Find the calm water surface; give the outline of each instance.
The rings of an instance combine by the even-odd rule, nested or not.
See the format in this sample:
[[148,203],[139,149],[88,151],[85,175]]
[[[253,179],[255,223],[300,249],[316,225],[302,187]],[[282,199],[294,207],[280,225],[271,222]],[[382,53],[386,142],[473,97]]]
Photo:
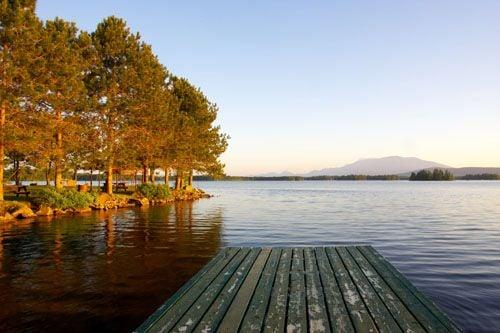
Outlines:
[[206,200],[169,206],[95,213],[83,217],[0,224],[0,331],[129,331],[137,326],[218,251],[221,247],[246,245],[250,246],[329,245],[360,243],[372,244],[467,331],[500,331],[500,182],[354,182],[304,181],[300,182],[206,182],[197,184],[217,196]]

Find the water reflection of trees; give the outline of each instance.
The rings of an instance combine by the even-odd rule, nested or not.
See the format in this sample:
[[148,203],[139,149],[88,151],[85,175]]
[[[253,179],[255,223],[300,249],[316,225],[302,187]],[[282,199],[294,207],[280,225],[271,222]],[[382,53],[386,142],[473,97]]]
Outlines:
[[[223,212],[202,210],[194,202],[181,202],[174,205],[141,209],[131,209],[94,213],[87,216],[57,218],[51,221],[41,219],[31,223],[2,224],[0,230],[0,284],[2,300],[17,300],[17,304],[3,304],[30,314],[23,319],[16,315],[16,327],[22,321],[42,322],[56,329],[70,318],[75,326],[79,323],[91,329],[95,323],[96,327],[105,323],[110,330],[129,330],[139,323],[174,292],[220,249],[223,224]],[[0,320],[6,323],[14,325],[14,317],[8,318],[0,314]],[[12,286],[6,285],[6,281],[17,282]]]

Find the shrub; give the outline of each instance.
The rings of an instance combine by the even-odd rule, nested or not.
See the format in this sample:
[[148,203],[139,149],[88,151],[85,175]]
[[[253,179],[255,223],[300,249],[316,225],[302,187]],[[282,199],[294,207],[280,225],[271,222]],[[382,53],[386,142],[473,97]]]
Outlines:
[[58,191],[54,188],[40,188],[35,195],[34,200],[33,200],[35,204],[40,206],[43,205],[48,206],[53,208],[64,209],[72,208],[77,209],[86,208],[95,201],[95,196],[91,193],[79,192],[75,190],[71,189],[65,189]]
[[159,199],[167,199],[170,195],[169,186],[167,185],[157,185],[157,189],[156,198]]
[[60,193],[64,198],[64,202],[67,206],[62,209],[71,208],[80,209],[88,207],[95,201],[95,199],[92,194],[84,192],[79,192],[75,190],[64,190]]
[[168,185],[157,185],[150,183],[147,183],[139,185],[138,190],[140,194],[150,200],[153,199],[165,199],[169,197],[170,195],[169,189]]
[[156,185],[148,183],[145,183],[138,186],[138,190],[140,194],[148,199],[153,199],[156,195],[157,190],[156,189]]

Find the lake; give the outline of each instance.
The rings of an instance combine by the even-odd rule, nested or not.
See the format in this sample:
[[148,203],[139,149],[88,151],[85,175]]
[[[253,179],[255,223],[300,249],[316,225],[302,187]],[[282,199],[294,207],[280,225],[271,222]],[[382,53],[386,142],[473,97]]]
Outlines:
[[0,224],[0,331],[89,331],[94,330],[129,331],[137,326],[224,246],[284,246],[370,244],[386,257],[466,331],[475,332],[500,331],[500,181],[413,182],[351,181],[263,182],[197,182],[197,186],[216,196],[192,203],[186,202],[168,206],[97,212],[84,216]]

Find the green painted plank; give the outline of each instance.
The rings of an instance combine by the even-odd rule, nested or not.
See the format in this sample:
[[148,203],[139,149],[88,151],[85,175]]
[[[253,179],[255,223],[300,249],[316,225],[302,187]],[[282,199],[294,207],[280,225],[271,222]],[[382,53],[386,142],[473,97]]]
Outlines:
[[326,305],[325,304],[323,287],[321,283],[320,276],[317,264],[315,251],[311,248],[304,248],[304,262],[306,277],[307,312],[308,314],[308,332],[330,332],[330,327]]
[[384,303],[400,326],[406,331],[423,332],[424,330],[422,326],[421,326],[411,313],[399,299],[398,297],[384,281],[382,277],[378,275],[376,271],[358,250],[354,247],[347,247],[347,250],[352,257],[356,262],[373,289],[377,292],[377,294]]
[[[210,307],[204,315],[199,323],[194,330],[194,332],[214,332],[224,317],[224,321],[229,316],[226,313],[231,305],[230,311],[236,309],[242,301],[232,303],[234,298],[240,296],[241,292],[250,285],[249,279],[255,266],[254,263],[258,263],[261,258],[267,259],[267,254],[263,251],[257,248],[251,248],[250,253],[240,265],[229,281],[226,284],[220,293],[215,299]],[[232,325],[237,325],[233,320]]]
[[426,296],[419,290],[400,272],[372,247],[368,245],[368,250],[372,252],[376,256],[387,266],[389,266],[389,268],[403,284],[409,288],[412,292],[433,314],[449,329],[456,332],[461,332],[461,329],[442,311]]
[[323,291],[325,296],[327,309],[330,320],[331,330],[333,332],[355,332],[345,304],[335,276],[326,253],[325,248],[321,247],[315,248],[317,262],[323,287]]
[[290,273],[290,277],[289,298],[287,316],[287,332],[291,333],[294,332],[307,332],[307,314],[305,288],[304,260],[302,248],[294,248],[293,250],[292,265]]
[[186,312],[176,324],[172,331],[179,332],[191,332],[214,301],[227,283],[240,266],[245,259],[254,254],[256,250],[251,250],[248,248],[242,248],[231,261],[220,273],[207,287],[203,293],[195,302],[191,302],[192,304],[188,311]]
[[286,313],[288,298],[288,291],[292,253],[292,249],[288,248],[282,250],[280,259],[274,283],[270,302],[266,318],[264,324],[264,332],[269,333],[273,333],[284,332],[286,328]]
[[383,302],[372,287],[354,260],[344,247],[337,247],[336,250],[341,259],[358,291],[377,326],[380,331],[387,332],[400,332],[402,331]]
[[260,279],[263,270],[271,252],[271,249],[263,249],[248,274],[243,285],[240,289],[224,318],[218,330],[218,332],[228,333],[237,331],[247,310],[249,304],[256,287]]
[[334,248],[327,248],[326,251],[337,280],[339,284],[343,297],[355,329],[360,332],[377,332],[377,328],[364,304],[362,299],[357,290],[341,260]]
[[381,256],[375,254],[372,250],[367,247],[358,247],[358,249],[373,267],[405,305],[425,329],[431,332],[445,332],[449,331],[436,317],[410,290],[401,280],[397,278],[393,269],[393,266],[384,264]]
[[264,321],[271,294],[282,250],[279,248],[273,248],[262,274],[244,318],[240,330],[242,332],[262,332]]
[[363,255],[359,252],[357,248],[351,246],[346,248],[362,271],[372,286],[389,310],[402,329],[407,332],[425,332],[425,330],[406,307],[399,299],[389,286],[385,283],[383,279],[370,264]]
[[191,305],[190,300],[195,300],[203,291],[207,284],[211,282],[236,254],[241,249],[237,248],[224,248],[216,256],[175,293],[147,319],[140,327],[135,330],[138,332],[142,332],[167,330],[171,328],[180,317]]
[[332,248],[297,248],[293,249],[227,248],[222,250],[201,270],[183,286],[136,330],[137,332],[164,331],[231,332],[235,331],[246,332],[352,332],[356,331],[369,332],[383,331],[394,332],[401,330],[415,332],[460,332],[457,326],[383,257],[371,247],[349,247]]

